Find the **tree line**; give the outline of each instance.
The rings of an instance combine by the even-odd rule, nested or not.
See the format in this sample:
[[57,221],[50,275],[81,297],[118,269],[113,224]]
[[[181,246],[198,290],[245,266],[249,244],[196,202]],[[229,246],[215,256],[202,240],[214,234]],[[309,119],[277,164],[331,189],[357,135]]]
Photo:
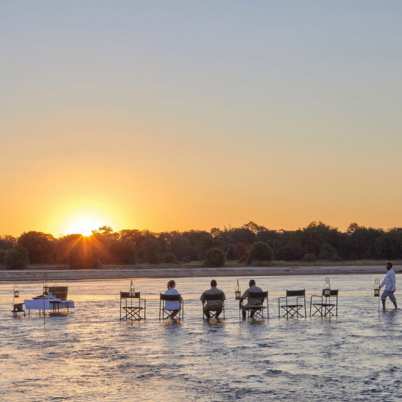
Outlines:
[[303,228],[296,230],[271,230],[252,221],[240,227],[222,229],[214,228],[209,231],[193,230],[181,232],[176,231],[155,233],[149,231],[131,230],[113,231],[109,226],[102,227],[95,231],[88,237],[77,234],[69,235],[57,238],[50,234],[34,231],[24,233],[17,238],[10,236],[0,237],[0,264],[10,268],[22,268],[29,264],[66,264],[73,268],[90,268],[106,264],[176,264],[202,261],[208,266],[223,266],[226,261],[237,261],[244,264],[253,264],[275,260],[292,261],[313,261],[322,260],[331,261],[373,259],[402,259],[402,227],[386,230],[360,226],[354,222],[344,232],[320,222],[314,222]]

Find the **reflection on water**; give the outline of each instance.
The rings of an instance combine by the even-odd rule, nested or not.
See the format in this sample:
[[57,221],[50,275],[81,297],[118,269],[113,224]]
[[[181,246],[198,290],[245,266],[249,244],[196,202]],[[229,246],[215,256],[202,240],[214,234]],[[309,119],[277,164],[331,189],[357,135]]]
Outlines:
[[[119,290],[128,290],[129,280],[79,282],[70,284],[70,296],[77,302],[75,312],[67,317],[55,317],[44,321],[36,317],[13,319],[10,312],[13,285],[0,285],[0,400],[11,401],[29,400],[114,401],[128,400],[157,401],[295,400],[306,401],[396,401],[402,398],[402,311],[379,313],[377,300],[372,297],[372,276],[332,276],[332,287],[340,289],[339,317],[330,321],[318,318],[302,320],[278,320],[276,300],[288,288],[306,288],[309,295],[320,291],[325,278],[314,276],[257,278],[257,285],[270,290],[271,321],[256,324],[239,322],[237,303],[233,299],[236,278],[218,278],[219,284],[227,293],[226,318],[224,322],[211,325],[202,320],[199,296],[209,282],[207,278],[189,278],[177,280],[177,286],[185,298],[185,319],[181,324],[159,323],[158,318],[158,294],[165,286],[165,280],[136,280],[135,285],[148,300],[147,321],[133,324],[119,322]],[[22,299],[41,292],[41,284],[20,284]],[[246,289],[247,279],[241,279],[241,288]]]

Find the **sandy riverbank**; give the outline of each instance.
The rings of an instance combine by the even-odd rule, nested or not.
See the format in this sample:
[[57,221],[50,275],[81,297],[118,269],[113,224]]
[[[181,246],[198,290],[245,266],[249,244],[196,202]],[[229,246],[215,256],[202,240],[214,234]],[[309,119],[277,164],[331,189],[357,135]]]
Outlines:
[[368,265],[364,266],[348,265],[342,265],[334,266],[304,266],[237,267],[208,268],[204,267],[165,267],[149,268],[128,267],[93,269],[87,270],[53,269],[48,268],[46,269],[4,270],[0,270],[0,282],[35,281],[42,281],[45,279],[49,281],[64,281],[110,279],[139,278],[169,278],[192,277],[208,277],[231,276],[237,277],[244,276],[250,277],[261,276],[306,275],[326,275],[349,274],[383,274],[385,270],[384,265]]

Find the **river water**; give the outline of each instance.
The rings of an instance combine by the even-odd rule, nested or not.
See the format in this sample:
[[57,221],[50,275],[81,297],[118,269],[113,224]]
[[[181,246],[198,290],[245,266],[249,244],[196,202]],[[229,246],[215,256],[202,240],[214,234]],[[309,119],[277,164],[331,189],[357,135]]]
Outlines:
[[[185,298],[185,317],[180,325],[158,321],[158,293],[165,288],[166,279],[135,279],[135,286],[147,299],[147,321],[133,324],[119,321],[119,290],[128,290],[129,280],[109,280],[69,283],[69,295],[76,303],[76,310],[67,317],[54,317],[44,320],[35,315],[14,319],[10,312],[13,285],[0,284],[0,401],[20,401],[236,401],[402,401],[402,310],[383,313],[378,311],[378,301],[372,294],[374,275],[331,276],[331,287],[340,289],[339,318],[330,320],[318,318],[291,320],[277,318],[277,297],[283,295],[285,289],[306,288],[308,294],[319,293],[325,283],[322,276],[257,277],[257,285],[269,291],[271,320],[257,323],[239,321],[238,305],[234,300],[235,278],[218,278],[218,285],[227,293],[226,320],[222,323],[208,324],[202,320],[199,295],[208,285],[208,278],[185,278],[177,280],[177,288]],[[41,293],[41,283],[18,284],[22,299]],[[240,278],[242,291],[247,287],[248,278]]]

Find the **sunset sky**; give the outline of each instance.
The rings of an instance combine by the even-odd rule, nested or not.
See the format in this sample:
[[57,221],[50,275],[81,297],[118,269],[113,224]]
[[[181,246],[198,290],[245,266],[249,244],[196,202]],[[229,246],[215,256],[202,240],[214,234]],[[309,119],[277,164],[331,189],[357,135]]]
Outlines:
[[109,225],[116,229],[131,228],[163,230],[236,226],[252,220],[271,228],[297,228],[317,219],[343,229],[351,222],[387,228],[402,225],[402,3],[398,1],[287,1],[283,2],[257,1],[11,1],[0,1],[0,186],[0,233],[17,235],[26,230],[41,230],[57,235],[74,231],[81,221]]

